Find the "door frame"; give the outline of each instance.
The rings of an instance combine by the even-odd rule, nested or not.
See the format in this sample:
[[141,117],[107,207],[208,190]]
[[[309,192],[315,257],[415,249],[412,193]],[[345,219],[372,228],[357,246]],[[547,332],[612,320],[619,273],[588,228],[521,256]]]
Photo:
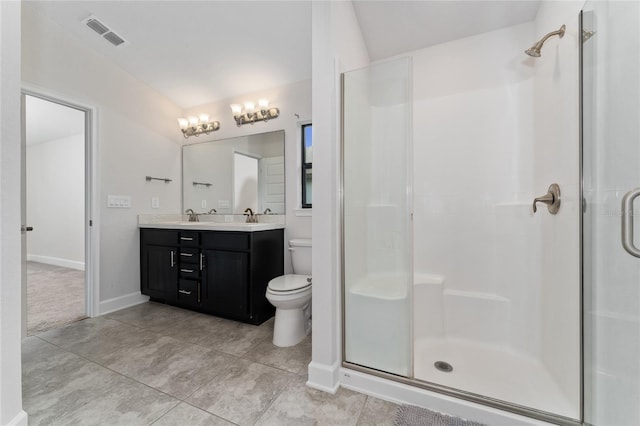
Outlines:
[[[97,127],[98,111],[96,107],[38,87],[23,83],[21,90],[21,120],[22,124],[21,135],[21,207],[22,223],[26,225],[26,205],[24,179],[26,171],[26,144],[25,125],[26,121],[25,96],[31,96],[81,111],[85,113],[85,129],[84,133],[85,155],[84,164],[85,186],[85,206],[84,243],[85,269],[84,273],[85,289],[85,314],[89,317],[99,316],[99,255],[100,241],[98,166],[98,146]],[[27,288],[24,250],[26,246],[23,240],[22,295],[22,332],[23,338],[27,336],[27,300],[26,296]]]

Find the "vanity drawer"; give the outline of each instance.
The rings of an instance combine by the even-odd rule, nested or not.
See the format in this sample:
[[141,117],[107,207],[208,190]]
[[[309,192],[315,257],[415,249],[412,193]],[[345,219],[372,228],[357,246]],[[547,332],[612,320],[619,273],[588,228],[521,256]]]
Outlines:
[[179,242],[181,246],[198,246],[200,242],[199,239],[199,232],[195,231],[181,231],[179,235]]
[[250,236],[248,233],[238,232],[202,232],[202,243],[203,247],[217,249],[244,250],[249,250],[250,244]]
[[198,265],[196,264],[192,264],[186,263],[185,265],[184,261],[181,265],[180,270],[180,277],[182,278],[193,279],[199,279],[200,275],[200,271]]
[[182,263],[190,263],[197,264],[199,261],[199,249],[197,248],[179,247],[179,258]]
[[180,303],[191,305],[198,305],[200,301],[200,286],[199,281],[195,280],[185,279],[180,279],[179,281],[177,299]]
[[178,242],[178,231],[169,230],[149,229],[141,229],[142,244],[162,245],[175,246]]

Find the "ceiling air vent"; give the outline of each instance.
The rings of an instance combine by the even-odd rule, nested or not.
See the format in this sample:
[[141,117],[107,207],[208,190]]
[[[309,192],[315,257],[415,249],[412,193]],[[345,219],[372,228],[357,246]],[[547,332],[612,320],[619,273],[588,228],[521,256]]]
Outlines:
[[109,29],[97,19],[93,16],[88,18],[85,21],[86,25],[97,33],[101,35],[102,35],[109,31]]
[[115,46],[119,46],[127,42],[124,39],[114,32],[106,25],[93,15],[92,15],[82,21],[86,25],[109,42]]
[[125,42],[125,40],[123,39],[115,33],[113,32],[109,32],[103,35],[104,38],[115,46],[119,46],[121,44]]

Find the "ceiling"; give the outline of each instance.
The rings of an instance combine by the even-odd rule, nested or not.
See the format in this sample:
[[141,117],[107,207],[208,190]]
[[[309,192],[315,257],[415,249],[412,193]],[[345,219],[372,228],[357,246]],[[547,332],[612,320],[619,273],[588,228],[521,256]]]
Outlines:
[[35,97],[26,95],[26,119],[26,145],[32,145],[42,143],[84,133],[84,112],[79,110],[48,101]]
[[[71,36],[147,84],[182,108],[187,108],[247,93],[254,92],[311,78],[311,2],[279,1],[30,1],[26,3],[42,13],[69,32]],[[115,47],[81,22],[92,14],[128,43]]]
[[414,50],[535,20],[540,1],[513,0],[509,1],[484,1],[480,0],[460,1],[370,1],[358,0],[353,2],[356,14],[371,60],[378,60]]
[[[255,92],[311,78],[311,2],[306,0],[292,1],[29,1],[25,3],[47,16],[63,28],[72,36],[185,109],[247,93]],[[377,60],[421,48],[533,20],[540,1],[515,0],[511,1],[375,1],[355,0],[354,8],[371,60]],[[127,42],[116,48],[81,22],[92,14]]]

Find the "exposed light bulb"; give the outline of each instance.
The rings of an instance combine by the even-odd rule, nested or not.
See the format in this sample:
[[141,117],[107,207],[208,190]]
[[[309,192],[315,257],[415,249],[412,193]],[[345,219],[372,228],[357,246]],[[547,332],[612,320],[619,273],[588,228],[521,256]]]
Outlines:
[[177,120],[181,129],[183,130],[188,128],[189,124],[189,122],[187,119],[183,118],[178,118]]
[[239,104],[231,104],[230,106],[233,114],[234,116],[238,116],[242,114],[242,106]]

